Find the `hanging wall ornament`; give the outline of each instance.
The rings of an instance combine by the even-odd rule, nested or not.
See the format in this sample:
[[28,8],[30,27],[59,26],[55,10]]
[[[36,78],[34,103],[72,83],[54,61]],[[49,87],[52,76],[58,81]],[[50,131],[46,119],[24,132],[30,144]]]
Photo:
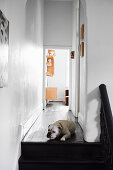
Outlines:
[[0,88],[4,87],[8,85],[8,55],[9,39],[9,22],[4,15],[0,9]]

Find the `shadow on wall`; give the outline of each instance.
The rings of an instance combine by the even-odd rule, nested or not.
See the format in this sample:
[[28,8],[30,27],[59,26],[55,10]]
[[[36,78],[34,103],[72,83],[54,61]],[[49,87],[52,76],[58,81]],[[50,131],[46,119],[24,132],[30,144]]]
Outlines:
[[38,28],[37,23],[37,16],[38,18],[37,12],[38,8],[37,10],[37,0],[27,0],[26,5],[26,28],[25,26],[26,40],[28,40],[30,42],[35,43],[33,44],[37,43],[37,30],[38,32],[37,26]]
[[86,126],[86,137],[87,141],[91,142],[95,141],[99,141],[100,137],[100,96],[99,89],[98,87],[96,88],[88,94],[87,101],[87,111]]

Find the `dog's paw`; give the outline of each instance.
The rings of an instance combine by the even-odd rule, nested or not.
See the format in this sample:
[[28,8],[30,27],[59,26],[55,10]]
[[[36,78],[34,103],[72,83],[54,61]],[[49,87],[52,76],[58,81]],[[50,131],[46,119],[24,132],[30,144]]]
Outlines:
[[65,141],[65,137],[63,137],[59,140],[61,141]]

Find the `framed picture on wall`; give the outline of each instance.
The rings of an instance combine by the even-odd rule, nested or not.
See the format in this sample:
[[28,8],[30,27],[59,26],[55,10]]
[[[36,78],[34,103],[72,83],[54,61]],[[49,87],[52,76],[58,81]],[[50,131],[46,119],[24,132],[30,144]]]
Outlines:
[[9,22],[5,16],[0,9],[0,88],[4,87],[8,85],[8,56],[9,40]]

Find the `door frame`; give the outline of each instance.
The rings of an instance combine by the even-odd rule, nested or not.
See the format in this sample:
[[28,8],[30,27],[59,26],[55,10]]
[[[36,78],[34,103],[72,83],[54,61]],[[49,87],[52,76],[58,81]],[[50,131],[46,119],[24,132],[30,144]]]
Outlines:
[[[78,78],[79,76],[78,83],[78,92],[79,90],[78,99],[78,120],[82,128],[85,130],[85,124],[87,117],[87,21],[86,6],[86,1],[84,0],[79,0],[79,46],[78,50],[79,48],[79,52],[78,67],[79,65],[78,74]],[[80,70],[81,64],[80,48],[80,35],[81,37],[80,32],[81,27],[80,24],[80,15],[81,3],[84,9],[84,54],[83,58],[84,56],[84,60],[85,66],[84,64],[85,69],[84,76],[84,84],[83,84],[85,91],[84,89],[85,93],[84,91],[84,97],[83,95],[84,99],[82,104],[82,106],[80,101],[81,99],[81,86],[80,81],[82,78],[80,72],[81,74],[81,68]],[[81,112],[82,109],[82,114]]]
[[75,115],[77,118],[80,110],[80,0],[78,0],[78,2],[76,12],[76,48],[77,54],[75,64],[75,81],[76,79],[75,86]]

